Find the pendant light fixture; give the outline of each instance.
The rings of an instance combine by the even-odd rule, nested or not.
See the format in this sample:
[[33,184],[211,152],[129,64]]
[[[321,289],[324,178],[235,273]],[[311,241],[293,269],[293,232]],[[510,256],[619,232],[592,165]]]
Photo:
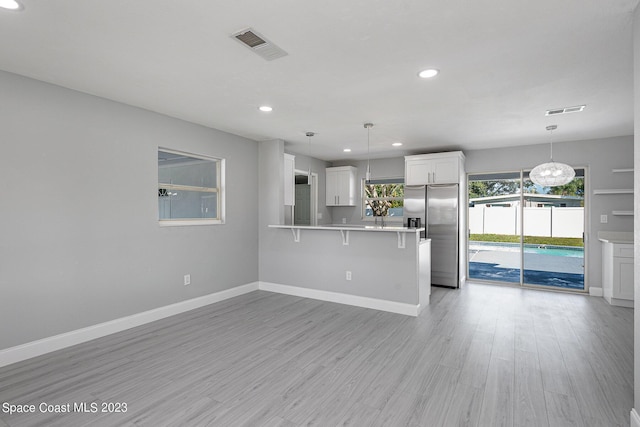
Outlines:
[[312,176],[311,165],[311,138],[316,134],[313,132],[306,132],[306,136],[308,137],[308,154],[309,160],[308,177],[307,181],[308,185],[311,185]]
[[363,127],[367,129],[367,168],[366,172],[365,179],[366,184],[369,184],[371,180],[370,163],[370,130],[373,126],[373,124],[371,123],[365,123]]
[[557,125],[550,125],[545,128],[551,133],[550,142],[550,162],[541,164],[532,169],[529,175],[530,178],[534,183],[543,187],[551,187],[564,185],[572,181],[575,176],[575,172],[573,168],[567,164],[554,162],[553,159],[553,131],[557,129]]

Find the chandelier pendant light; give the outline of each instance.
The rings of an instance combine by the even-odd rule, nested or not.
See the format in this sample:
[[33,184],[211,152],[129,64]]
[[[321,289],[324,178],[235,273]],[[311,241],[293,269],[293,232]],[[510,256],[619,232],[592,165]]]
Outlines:
[[308,137],[308,152],[309,162],[308,175],[307,184],[311,186],[312,182],[311,158],[311,138],[316,134],[313,132],[306,132],[306,136]]
[[365,176],[365,180],[366,184],[369,184],[371,180],[370,163],[370,130],[373,126],[373,124],[371,123],[365,123],[363,127],[367,129],[367,167]]
[[533,168],[529,174],[530,179],[536,184],[545,187],[551,187],[564,185],[572,181],[575,176],[575,172],[573,168],[567,164],[555,162],[553,160],[553,131],[557,129],[557,125],[550,125],[545,128],[551,133],[550,146],[550,162],[541,164]]

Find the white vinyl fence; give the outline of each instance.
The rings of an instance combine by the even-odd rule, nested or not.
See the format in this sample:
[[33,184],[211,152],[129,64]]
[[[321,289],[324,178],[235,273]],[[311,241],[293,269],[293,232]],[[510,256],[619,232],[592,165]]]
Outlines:
[[[582,237],[584,228],[584,207],[524,207],[524,235],[531,236],[560,237]],[[468,221],[471,234],[489,234],[520,235],[520,207],[496,207],[476,206],[469,208],[469,214]]]

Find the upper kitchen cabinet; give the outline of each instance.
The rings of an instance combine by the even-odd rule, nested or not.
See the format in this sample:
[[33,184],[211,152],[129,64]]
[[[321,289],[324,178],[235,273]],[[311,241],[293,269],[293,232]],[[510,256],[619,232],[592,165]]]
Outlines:
[[356,176],[357,168],[350,166],[326,168],[326,206],[355,206],[356,202]]
[[405,156],[405,185],[418,185],[441,184],[459,183],[461,175],[464,171],[463,166],[464,154],[460,151],[408,156]]
[[284,205],[289,206],[295,206],[295,156],[285,153],[284,156]]

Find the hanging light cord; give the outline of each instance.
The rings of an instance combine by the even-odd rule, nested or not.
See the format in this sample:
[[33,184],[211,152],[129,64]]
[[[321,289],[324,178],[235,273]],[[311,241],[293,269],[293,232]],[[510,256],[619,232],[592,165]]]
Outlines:
[[367,130],[367,169],[365,179],[368,184],[371,179],[370,166],[370,130],[373,125],[372,123],[365,123],[364,126]]
[[315,135],[315,133],[313,132],[306,132],[306,136],[308,137],[308,155],[309,159],[308,178],[308,185],[311,185],[312,176],[311,163],[311,137]]
[[546,129],[550,131],[550,157],[552,163],[553,161],[553,132],[556,128],[557,130],[557,125],[551,125],[546,127]]

